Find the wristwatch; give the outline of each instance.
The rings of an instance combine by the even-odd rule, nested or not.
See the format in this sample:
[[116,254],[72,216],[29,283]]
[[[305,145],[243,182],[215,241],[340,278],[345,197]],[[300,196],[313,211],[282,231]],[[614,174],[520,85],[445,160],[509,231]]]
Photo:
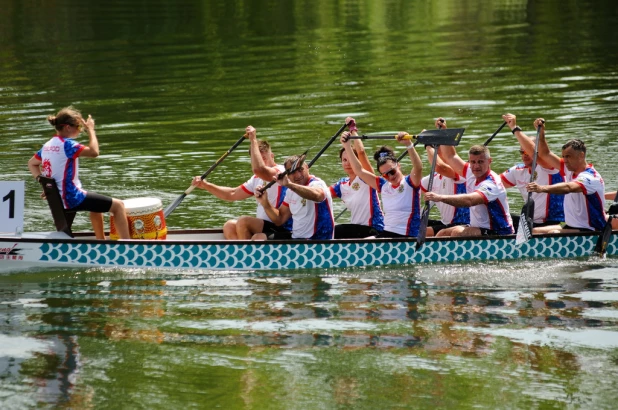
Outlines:
[[522,129],[518,126],[517,126],[512,129],[512,133],[515,134],[515,132],[522,131]]

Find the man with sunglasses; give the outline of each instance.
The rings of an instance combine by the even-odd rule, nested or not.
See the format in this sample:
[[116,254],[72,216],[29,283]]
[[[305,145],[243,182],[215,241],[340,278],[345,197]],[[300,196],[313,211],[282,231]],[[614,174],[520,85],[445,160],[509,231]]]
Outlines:
[[[457,153],[454,146],[440,146],[440,154],[443,160],[458,174],[463,176],[466,181],[466,194],[448,195],[442,195],[431,192],[424,194],[427,200],[435,202],[442,202],[457,207],[470,207],[470,226],[461,225],[441,230],[436,236],[468,236],[501,235],[513,234],[514,230],[507,200],[506,190],[498,175],[490,169],[492,161],[488,147],[481,145],[474,145],[469,150],[469,159],[466,163]],[[446,121],[439,117],[436,121],[436,126],[446,129]]]
[[[560,195],[536,192],[531,195],[535,205],[534,210],[533,227],[539,227],[557,225],[564,221],[564,210],[563,205],[564,195]],[[530,182],[531,170],[533,159],[534,151],[528,152],[520,146],[519,152],[523,163],[517,164],[500,174],[500,177],[506,188],[517,187],[521,194],[524,201],[527,201],[528,193],[526,187]],[[551,185],[564,182],[564,178],[561,175],[559,169],[553,168],[547,168],[537,163],[533,180],[542,185]],[[519,225],[519,219],[520,215],[511,214],[516,230]]]
[[[268,191],[256,190],[255,196],[272,222],[279,227],[292,218],[292,239],[299,239],[322,240],[333,239],[334,231],[334,217],[332,209],[332,199],[329,187],[320,179],[310,174],[308,166],[301,161],[297,155],[287,158],[284,164],[286,170],[291,171],[288,175],[282,174],[274,178],[283,187],[287,188],[286,194],[280,206],[276,208],[269,201]],[[261,232],[253,236],[252,240],[266,240],[267,236]]]
[[[541,127],[539,137],[538,160],[541,165],[558,169],[563,177],[564,182],[546,186],[536,182],[528,183],[527,188],[528,192],[564,195],[564,207],[565,225],[553,225],[534,228],[533,233],[537,234],[548,233],[573,232],[603,230],[607,218],[604,210],[605,192],[605,186],[602,177],[586,159],[586,146],[580,139],[571,139],[562,146],[562,158],[550,150],[545,138],[545,122],[541,117],[534,121],[535,129]],[[502,116],[523,148],[527,152],[532,152],[536,144],[516,125],[516,115],[506,114]]]

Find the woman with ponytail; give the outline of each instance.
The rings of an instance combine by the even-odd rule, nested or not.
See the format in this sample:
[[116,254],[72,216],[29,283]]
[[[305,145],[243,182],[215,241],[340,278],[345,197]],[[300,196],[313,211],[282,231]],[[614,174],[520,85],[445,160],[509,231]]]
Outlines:
[[360,177],[363,181],[381,194],[384,214],[384,231],[377,235],[377,237],[413,237],[417,236],[420,223],[420,189],[422,174],[422,164],[421,159],[410,141],[404,139],[405,132],[398,133],[397,139],[401,144],[405,145],[412,162],[413,167],[409,175],[403,175],[393,150],[389,147],[383,146],[374,154],[380,176],[376,177],[373,173],[363,169],[361,164],[353,153],[349,138],[350,134],[346,132],[341,135],[341,143],[348,154],[349,160],[355,174]]
[[[90,114],[85,121],[79,111],[70,106],[60,110],[56,115],[51,115],[46,119],[55,128],[55,134],[28,162],[29,170],[37,181],[41,175],[55,180],[65,209],[69,211],[90,211],[90,218],[97,239],[105,239],[102,213],[107,212],[113,213],[115,217],[114,221],[120,238],[129,240],[130,236],[124,203],[120,200],[84,190],[79,179],[79,157],[97,157],[99,153],[99,146],[95,131],[95,123]],[[81,133],[84,128],[89,136],[89,145],[84,145],[74,140]]]

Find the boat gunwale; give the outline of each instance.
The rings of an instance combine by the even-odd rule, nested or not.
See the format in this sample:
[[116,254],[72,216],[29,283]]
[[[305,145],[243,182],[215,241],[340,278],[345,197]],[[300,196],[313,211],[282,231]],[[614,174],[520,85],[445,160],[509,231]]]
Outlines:
[[[305,244],[319,244],[394,243],[416,242],[416,237],[386,238],[368,238],[317,240],[297,239],[276,239],[264,241],[212,239],[167,239],[163,240],[141,239],[116,240],[106,239],[105,240],[88,238],[94,236],[94,232],[76,232],[74,238],[39,238],[8,236],[0,236],[0,242],[13,241],[31,243],[74,243],[111,244],[126,245],[130,244],[175,245],[200,244],[207,245],[244,245],[251,244],[257,246],[288,244],[288,245]],[[475,241],[490,240],[490,241],[515,239],[517,235],[506,235],[469,236],[453,237],[427,237],[425,242]],[[217,229],[188,229],[168,231],[168,236],[180,235],[221,234],[223,230]],[[533,235],[532,239],[553,237],[551,238],[562,237],[598,236],[602,233],[596,231],[578,232]],[[611,234],[618,234],[618,230],[614,230]]]

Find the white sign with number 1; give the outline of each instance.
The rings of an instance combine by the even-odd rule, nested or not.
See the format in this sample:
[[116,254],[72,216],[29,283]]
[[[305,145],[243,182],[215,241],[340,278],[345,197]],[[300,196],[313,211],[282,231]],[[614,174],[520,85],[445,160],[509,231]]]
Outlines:
[[0,181],[0,235],[5,234],[12,234],[21,236],[23,230],[24,208],[24,199],[25,185],[24,181]]

